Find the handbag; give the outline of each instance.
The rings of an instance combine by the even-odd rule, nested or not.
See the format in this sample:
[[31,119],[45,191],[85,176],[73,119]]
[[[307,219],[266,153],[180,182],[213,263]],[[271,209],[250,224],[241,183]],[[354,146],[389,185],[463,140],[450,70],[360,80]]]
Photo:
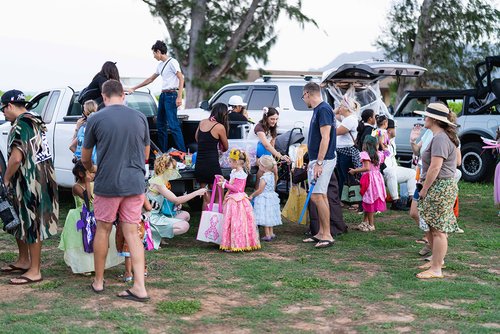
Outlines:
[[161,211],[162,214],[169,217],[175,217],[176,213],[174,209],[174,203],[173,203],[169,201],[165,198],[162,204]]
[[305,219],[299,222],[300,215],[306,201],[307,197],[307,192],[304,188],[299,185],[293,185],[291,187],[287,201],[281,213],[283,217],[289,221],[298,223],[303,224],[308,224],[310,221],[308,211],[304,212]]
[[143,219],[144,227],[144,236],[143,241],[144,249],[148,251],[153,250],[154,248],[154,244],[153,240],[152,233],[149,221],[149,217],[143,217],[146,219]]
[[18,216],[12,204],[10,199],[8,190],[4,183],[3,179],[0,174],[0,218],[3,223],[3,231],[10,231],[14,229],[21,224]]
[[[223,191],[221,187],[217,185],[217,175],[213,183],[211,199],[209,205],[207,206],[207,210],[204,210],[201,215],[200,222],[197,235],[197,240],[205,242],[210,242],[215,243],[220,245],[222,238],[222,230],[224,218],[222,211],[222,193]],[[214,205],[215,195],[218,192],[219,205]]]
[[349,174],[347,178],[346,183],[343,188],[341,196],[341,201],[349,204],[358,203],[362,201],[362,197],[360,193],[360,182],[353,176]]
[[78,231],[82,230],[83,248],[86,253],[93,253],[93,243],[96,232],[96,222],[94,214],[90,209],[89,200],[87,190],[84,190],[83,194],[84,198],[84,203],[82,206],[81,219],[77,221],[76,226]]

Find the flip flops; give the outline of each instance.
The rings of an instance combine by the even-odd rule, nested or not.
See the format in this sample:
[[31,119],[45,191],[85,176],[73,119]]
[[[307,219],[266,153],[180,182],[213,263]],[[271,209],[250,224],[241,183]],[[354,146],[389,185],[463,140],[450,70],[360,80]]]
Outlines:
[[333,240],[319,240],[317,244],[316,243],[315,248],[325,248],[333,246],[335,241]]
[[104,284],[106,283],[103,283],[103,288],[99,290],[100,289],[96,289],[93,285],[94,281],[92,281],[92,283],[90,285],[91,288],[94,293],[99,294],[103,292],[104,292],[105,288],[104,290]]
[[444,274],[438,275],[433,272],[429,270],[427,270],[417,274],[416,277],[419,279],[439,279],[444,278]]
[[308,238],[307,238],[302,241],[304,243],[316,243],[320,242],[320,239],[317,238],[313,236],[312,236]]
[[11,280],[10,279],[9,284],[14,285],[21,285],[32,284],[37,283],[43,281],[43,278],[37,279],[34,280],[29,278],[25,276],[21,276],[14,278],[17,279],[24,280],[24,282],[15,282]]
[[0,269],[0,272],[5,273],[14,273],[19,272],[22,274],[23,274],[29,270],[27,269],[18,267],[14,265],[10,264],[5,268]]
[[126,295],[117,295],[117,297],[124,299],[130,300],[138,302],[146,302],[150,300],[150,297],[139,297],[133,293],[128,289],[126,291],[125,289]]
[[[424,264],[417,267],[420,269],[427,269],[431,268],[431,262],[427,262]],[[443,263],[444,264],[440,267],[443,269],[447,268],[445,267],[447,266]]]

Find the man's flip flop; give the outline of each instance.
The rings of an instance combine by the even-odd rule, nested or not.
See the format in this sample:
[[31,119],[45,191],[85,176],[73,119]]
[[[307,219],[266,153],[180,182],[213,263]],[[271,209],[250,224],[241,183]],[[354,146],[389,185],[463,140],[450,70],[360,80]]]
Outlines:
[[444,275],[437,275],[431,271],[429,270],[427,270],[417,274],[416,277],[419,279],[436,279],[444,278]]
[[43,278],[38,279],[34,280],[24,276],[20,276],[15,278],[15,279],[24,280],[23,282],[15,282],[11,280],[10,279],[9,284],[14,285],[19,285],[32,284],[37,283],[43,281]]
[[1,272],[6,273],[12,273],[19,272],[22,274],[23,274],[29,270],[27,269],[18,267],[11,264],[10,264],[5,268],[0,269]]
[[139,302],[146,302],[150,300],[150,297],[139,297],[133,293],[128,289],[126,291],[125,289],[126,295],[116,295],[120,298],[134,301]]
[[319,241],[315,246],[315,248],[325,248],[333,246],[335,241],[333,240],[319,240]]
[[302,241],[304,243],[317,243],[321,240],[313,236],[312,236],[308,238],[307,238]]

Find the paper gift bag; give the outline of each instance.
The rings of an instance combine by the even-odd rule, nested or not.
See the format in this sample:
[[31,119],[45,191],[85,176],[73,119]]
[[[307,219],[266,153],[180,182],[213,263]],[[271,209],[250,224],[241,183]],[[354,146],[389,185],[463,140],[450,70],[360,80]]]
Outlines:
[[290,190],[288,199],[281,213],[284,218],[290,221],[302,224],[308,224],[310,221],[308,211],[306,211],[303,220],[299,222],[300,215],[306,201],[307,195],[306,190],[298,185],[292,185]]
[[[224,217],[222,211],[222,191],[221,187],[216,184],[217,176],[212,188],[212,193],[210,202],[206,210],[202,211],[199,227],[197,235],[197,240],[205,242],[212,242],[220,245],[222,238],[222,229]],[[214,205],[215,195],[218,192],[219,205],[215,204]]]

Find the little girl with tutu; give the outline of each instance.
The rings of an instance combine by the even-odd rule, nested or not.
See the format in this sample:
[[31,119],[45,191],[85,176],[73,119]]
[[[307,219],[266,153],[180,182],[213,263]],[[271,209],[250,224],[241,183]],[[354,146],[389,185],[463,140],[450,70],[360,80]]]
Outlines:
[[[362,203],[364,214],[364,219],[362,223],[358,225],[355,229],[366,232],[373,231],[375,230],[374,221],[374,216],[375,212],[381,212],[386,210],[386,205],[385,201],[386,197],[386,193],[384,181],[382,174],[380,172],[380,165],[384,162],[386,151],[378,151],[379,142],[378,139],[372,136],[366,136],[363,143],[363,150],[360,154],[360,156],[363,166],[355,169],[349,169],[349,173],[353,175],[357,173],[367,173],[369,178],[366,190],[362,195]],[[362,177],[361,188],[363,189],[363,182],[364,177]]]
[[[91,208],[87,208],[92,211],[93,193],[93,181],[94,175],[87,171],[79,159],[75,164],[72,171],[75,177],[76,182],[72,188],[72,192],[75,202],[75,208],[69,210],[61,236],[60,242],[58,248],[64,252],[64,260],[67,265],[71,267],[73,273],[78,274],[90,274],[94,269],[94,253],[85,253],[83,245],[82,232],[77,230],[76,224],[81,218],[81,214],[84,201],[84,191],[86,191],[88,196]],[[113,225],[113,230],[109,238],[109,248],[105,266],[106,269],[117,265],[123,263],[124,259],[118,255],[115,243],[115,228]]]
[[280,201],[278,195],[275,191],[275,177],[274,170],[276,165],[276,162],[271,155],[263,155],[259,160],[259,169],[262,173],[257,190],[249,196],[249,200],[254,200],[254,215],[257,226],[263,226],[264,228],[265,236],[260,240],[268,242],[273,240],[277,237],[273,232],[273,227],[282,224],[281,216]]
[[246,171],[250,169],[248,156],[244,151],[237,149],[230,150],[229,160],[231,165],[232,171],[230,175],[230,181],[228,182],[221,176],[217,176],[219,185],[229,190],[223,203],[224,207],[223,209],[224,217],[222,236],[222,240],[219,248],[227,252],[244,251],[249,251],[261,248],[258,231],[255,221],[251,204],[245,192],[246,180],[248,175]]
[[190,217],[189,212],[180,210],[182,204],[187,202],[197,196],[202,196],[207,192],[207,188],[201,188],[189,194],[181,196],[176,196],[170,189],[170,181],[181,177],[176,168],[176,162],[170,155],[164,154],[156,158],[154,166],[154,175],[149,181],[149,186],[146,193],[146,196],[153,206],[150,215],[150,226],[155,250],[159,248],[162,238],[172,238],[176,235],[180,235],[186,233],[190,227],[189,223]]

